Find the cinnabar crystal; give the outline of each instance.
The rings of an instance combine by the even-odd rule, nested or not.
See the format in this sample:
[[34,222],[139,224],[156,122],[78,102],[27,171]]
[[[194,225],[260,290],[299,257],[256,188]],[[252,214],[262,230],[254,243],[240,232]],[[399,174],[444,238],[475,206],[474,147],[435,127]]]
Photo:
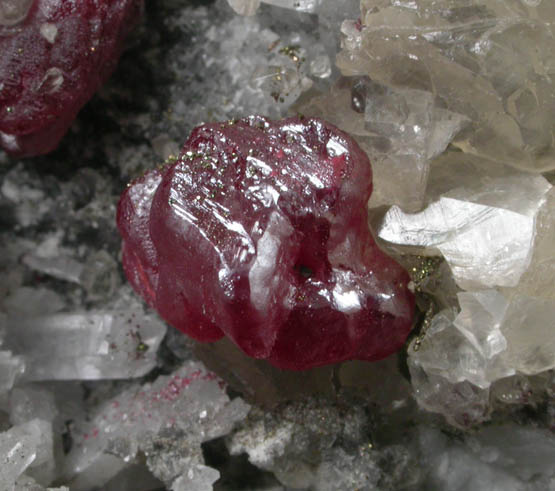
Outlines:
[[202,125],[193,131],[176,162],[150,172],[131,184],[120,199],[117,220],[123,239],[123,268],[134,289],[172,325],[199,341],[214,341],[227,334],[248,356],[267,359],[280,368],[303,369],[350,359],[378,360],[401,348],[411,328],[414,303],[406,271],[377,247],[368,226],[366,204],[372,191],[370,162],[352,137],[319,119],[293,118],[275,122],[255,116],[237,121]]
[[136,22],[142,9],[142,0],[24,0],[8,1],[0,0],[0,146],[9,153],[18,156],[32,156],[46,153],[54,149],[68,129],[78,112],[114,70],[126,35]]

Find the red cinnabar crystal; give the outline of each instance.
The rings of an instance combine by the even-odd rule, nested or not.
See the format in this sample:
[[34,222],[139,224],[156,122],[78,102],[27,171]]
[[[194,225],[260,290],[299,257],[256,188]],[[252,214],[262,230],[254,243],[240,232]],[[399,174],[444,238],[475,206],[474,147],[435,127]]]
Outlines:
[[214,341],[227,334],[248,356],[267,359],[280,368],[303,369],[349,359],[378,360],[401,348],[411,327],[415,299],[407,287],[409,278],[404,269],[377,247],[368,227],[366,205],[372,189],[369,159],[352,138],[323,120],[295,118],[274,122],[255,116],[238,121],[203,125],[193,131],[177,161],[160,170],[152,170],[129,186],[120,199],[117,220],[123,240],[123,266],[131,284],[169,323],[199,341]]
[[112,72],[116,65],[126,35],[136,22],[142,8],[142,0],[81,0],[77,1],[55,0],[0,0],[0,146],[9,153],[19,156],[31,156],[46,153],[54,149],[68,129],[81,107],[85,104]]

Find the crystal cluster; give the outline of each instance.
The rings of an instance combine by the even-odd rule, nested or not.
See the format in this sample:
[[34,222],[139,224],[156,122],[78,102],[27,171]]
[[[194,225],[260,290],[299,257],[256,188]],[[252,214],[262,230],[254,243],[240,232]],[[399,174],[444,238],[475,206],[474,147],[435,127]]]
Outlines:
[[9,153],[21,156],[39,155],[53,150],[67,131],[81,107],[86,103],[113,71],[123,46],[124,38],[136,21],[142,7],[141,0],[128,0],[70,3],[45,0],[3,0],[0,4],[0,77],[0,146]]
[[[172,374],[160,377],[150,384],[132,386],[95,408],[89,420],[74,425],[74,445],[67,458],[66,471],[69,475],[78,474],[82,480],[85,473],[94,478],[95,485],[99,485],[98,467],[108,454],[120,457],[119,468],[113,466],[112,473],[117,473],[128,462],[133,461],[139,451],[147,455],[147,464],[153,474],[174,491],[193,489],[202,491],[211,489],[211,484],[219,478],[218,472],[204,465],[201,449],[201,443],[229,433],[237,421],[244,419],[250,408],[239,397],[231,401],[226,394],[224,382],[197,362],[188,362]],[[101,478],[106,481],[113,476],[105,475]]]
[[[555,202],[553,162],[553,3],[549,0],[444,0],[238,1],[178,1],[145,2],[144,22],[107,85],[89,102],[57,153],[19,161],[0,152],[0,490],[29,491],[265,490],[321,490],[540,491],[552,489],[555,478],[555,349],[553,342],[555,291]],[[299,371],[282,370],[263,359],[252,359],[228,338],[202,344],[163,324],[127,285],[119,262],[121,245],[114,219],[122,188],[161,161],[175,164],[183,136],[204,122],[228,120],[255,113],[275,119],[301,113],[307,118],[321,117],[352,136],[372,160],[373,187],[368,214],[379,244],[409,272],[416,302],[414,335],[397,354],[376,362],[350,361]],[[1,32],[21,32],[37,5],[58,5],[56,1],[0,0]],[[40,32],[56,46],[62,35],[47,24]],[[103,2],[64,2],[73,9]],[[237,15],[230,3],[247,15]]]
[[118,210],[118,227],[124,239],[123,266],[132,285],[170,323],[199,341],[214,341],[226,334],[251,357],[265,358],[280,368],[302,369],[349,359],[379,360],[401,347],[412,325],[413,297],[407,286],[409,278],[402,268],[377,248],[368,229],[366,204],[371,192],[371,170],[367,157],[349,136],[321,120],[294,118],[273,122],[261,117],[204,125],[193,131],[177,161],[163,169],[151,171],[131,185],[122,196]]
[[555,168],[555,147],[551,136],[553,131],[554,91],[551,79],[554,69],[552,53],[555,46],[553,27],[555,8],[550,1],[490,0],[450,0],[439,2],[428,0],[409,2],[361,0],[361,20],[344,23],[342,30],[346,37],[343,50],[338,56],[337,63],[343,73],[350,76],[370,76],[372,80],[395,90],[421,90],[428,93],[436,107],[470,119],[472,123],[455,138],[454,144],[466,152],[529,171],[544,171]]

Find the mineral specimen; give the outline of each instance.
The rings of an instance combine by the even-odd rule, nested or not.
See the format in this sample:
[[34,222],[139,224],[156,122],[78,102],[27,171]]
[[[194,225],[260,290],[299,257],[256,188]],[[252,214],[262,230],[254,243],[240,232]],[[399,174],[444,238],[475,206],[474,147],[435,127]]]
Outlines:
[[464,151],[523,169],[539,172],[555,168],[555,147],[552,136],[554,126],[555,92],[552,82],[555,10],[551,1],[451,0],[384,1],[362,0],[360,19],[343,23],[342,30],[346,37],[336,62],[343,74],[349,76],[370,76],[373,81],[394,88],[425,90],[433,94],[436,102],[449,111],[468,117],[472,123],[456,137],[455,144]]
[[46,153],[54,149],[69,127],[78,112],[113,71],[122,48],[125,36],[134,25],[142,7],[142,0],[126,0],[90,2],[64,2],[60,0],[24,0],[20,1],[1,1],[0,6],[0,146],[10,153],[19,156],[28,156]]
[[86,312],[54,312],[44,309],[38,313],[32,311],[42,299],[41,291],[26,291],[24,297],[20,288],[17,292],[19,301],[27,299],[31,306],[25,313],[12,308],[6,319],[7,333],[6,345],[22,356],[6,358],[6,352],[0,351],[2,365],[9,363],[14,378],[16,367],[15,362],[21,359],[26,363],[25,380],[62,380],[137,377],[147,373],[156,365],[156,352],[166,332],[166,326],[152,312],[145,313],[142,306],[133,299],[130,291],[116,302],[111,309],[92,309]]
[[75,442],[68,457],[66,473],[72,474],[79,473],[95,465],[108,454],[115,455],[127,462],[132,461],[140,450],[146,455],[148,465],[154,475],[166,483],[170,488],[171,483],[178,489],[211,489],[206,481],[214,482],[219,476],[216,470],[204,466],[200,443],[228,434],[236,423],[247,415],[250,407],[239,398],[230,400],[225,391],[226,385],[214,374],[206,370],[202,364],[195,362],[187,362],[172,374],[158,377],[153,383],[133,385],[96,408],[89,421],[79,421],[73,431]]
[[455,279],[460,287],[467,289],[476,287],[515,286],[530,264],[535,236],[535,218],[546,199],[551,186],[545,177],[514,171],[507,167],[457,152],[444,154],[433,167],[428,191],[430,198],[437,198],[424,211],[414,214],[406,214],[397,206],[390,207],[379,230],[380,238],[399,245],[423,247],[429,255],[440,251],[451,267]]
[[411,327],[414,302],[407,273],[375,245],[367,224],[366,203],[372,191],[370,164],[365,154],[349,136],[320,119],[292,118],[276,122],[254,116],[236,122],[206,124],[193,131],[176,163],[149,172],[124,191],[118,209],[118,226],[123,238],[123,266],[132,285],[169,323],[200,341],[214,341],[226,334],[251,357],[265,358],[280,368],[302,369],[349,359],[378,360],[402,347]]

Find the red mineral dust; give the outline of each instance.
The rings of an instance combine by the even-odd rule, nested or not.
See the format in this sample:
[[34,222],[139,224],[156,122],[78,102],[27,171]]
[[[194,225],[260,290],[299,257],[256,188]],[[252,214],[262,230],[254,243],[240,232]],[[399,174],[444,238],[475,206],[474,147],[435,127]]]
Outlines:
[[136,23],[142,10],[142,0],[0,0],[0,147],[16,156],[32,156],[46,153],[55,149],[81,108],[91,97],[114,70],[123,46],[125,36]]
[[286,369],[304,369],[351,359],[379,360],[402,348],[412,325],[415,298],[408,287],[409,277],[405,270],[378,248],[368,227],[366,205],[372,190],[371,168],[367,156],[350,136],[320,119],[294,118],[276,121],[254,116],[237,121],[207,124],[194,129],[177,161],[161,169],[153,170],[131,184],[121,197],[116,220],[123,239],[123,264],[126,275],[136,291],[173,326],[199,341],[214,341],[227,335],[247,354]]

